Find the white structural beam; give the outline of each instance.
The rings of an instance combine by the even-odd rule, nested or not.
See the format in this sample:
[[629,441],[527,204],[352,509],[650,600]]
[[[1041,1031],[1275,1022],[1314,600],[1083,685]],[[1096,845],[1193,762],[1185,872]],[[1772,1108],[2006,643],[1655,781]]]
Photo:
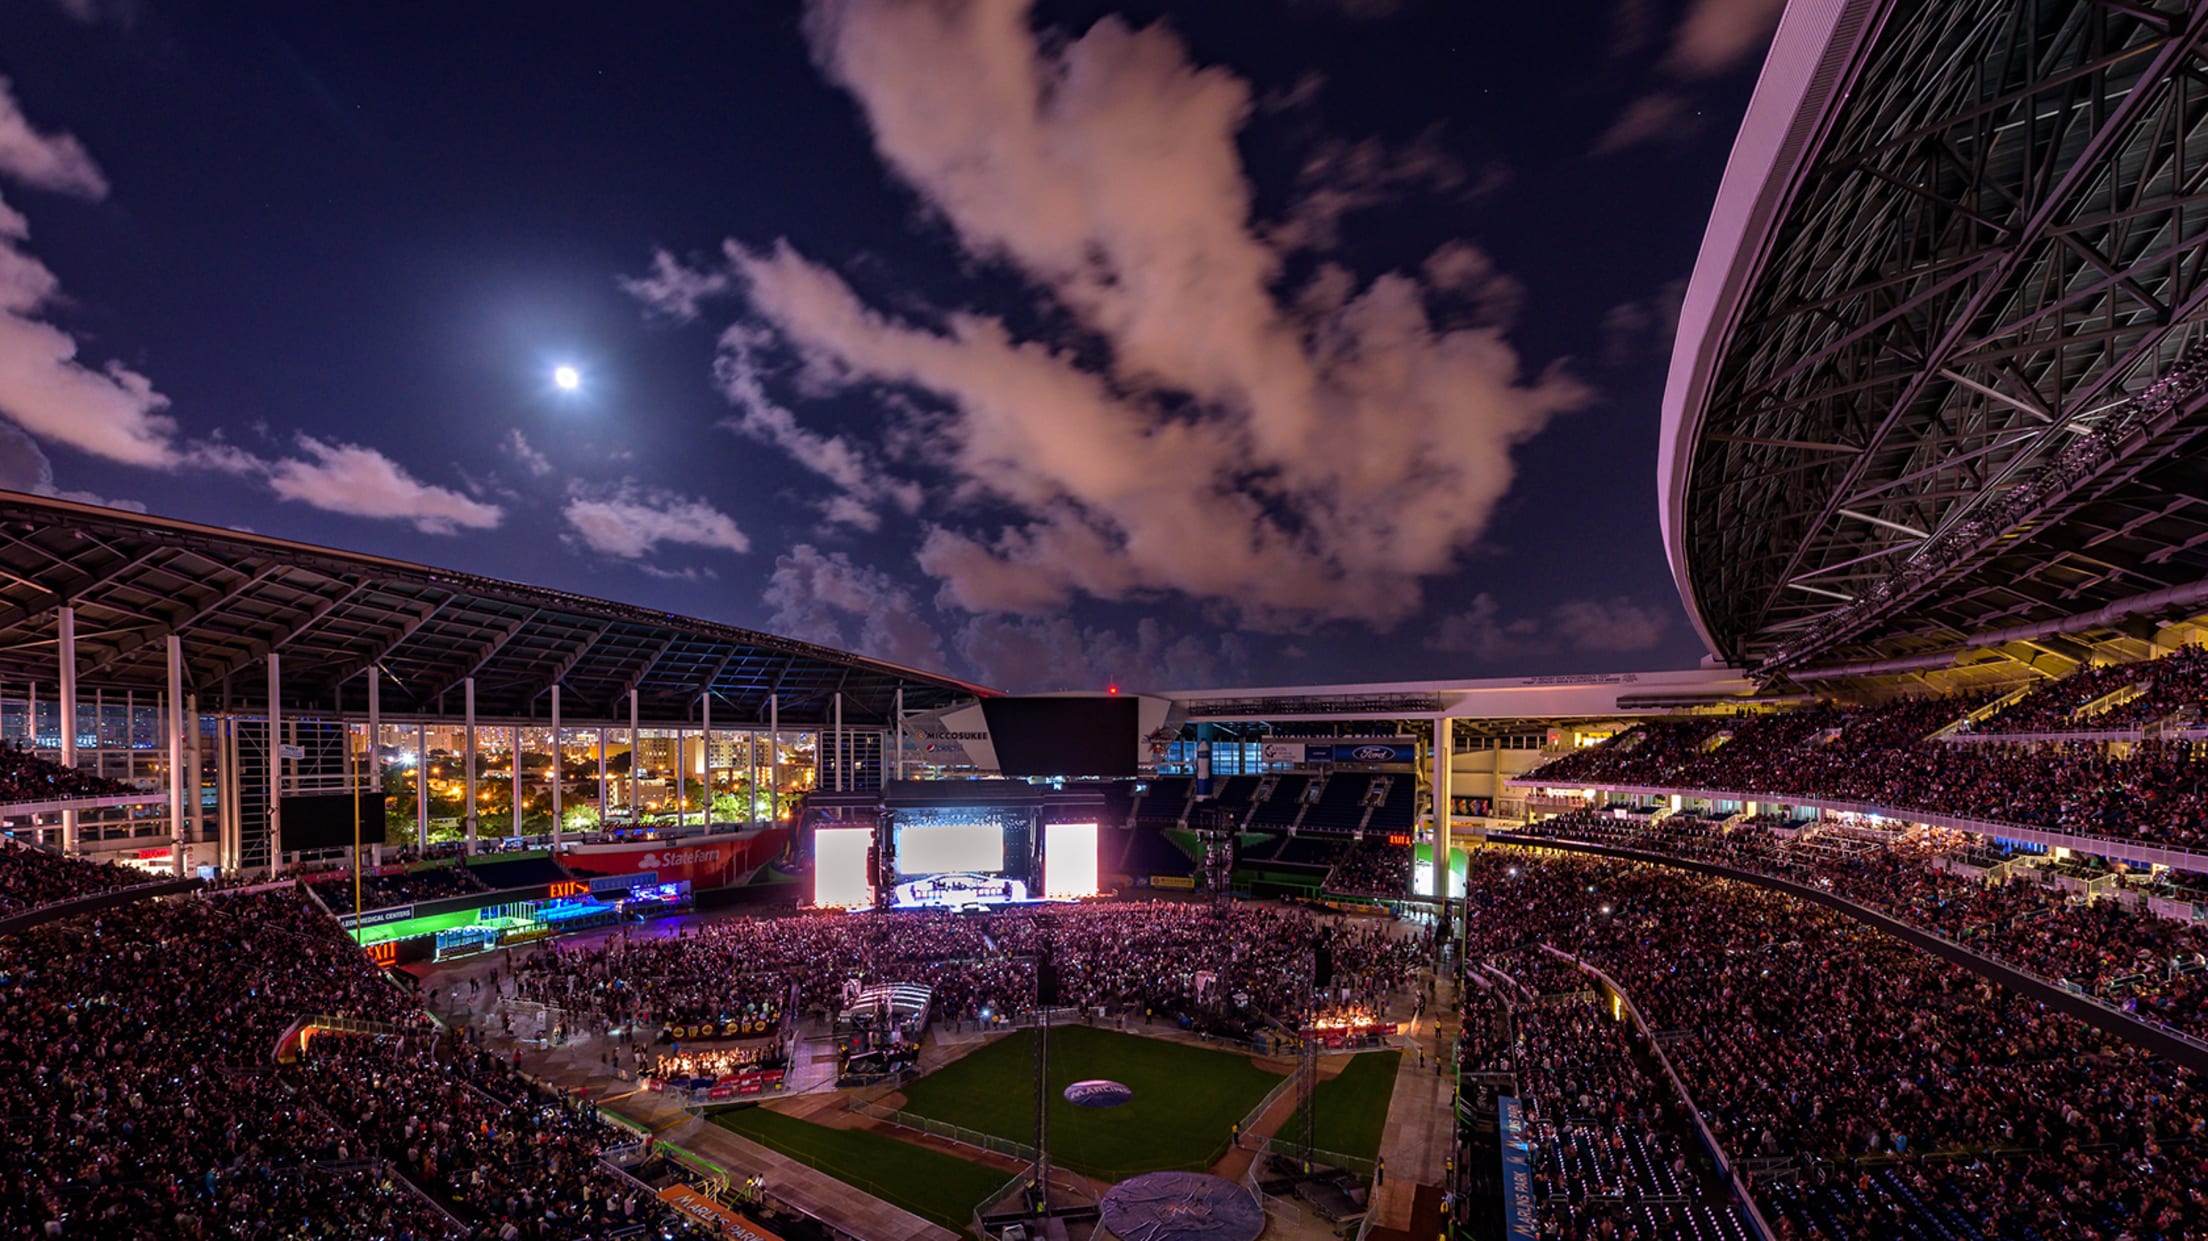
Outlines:
[[561,687],[556,680],[550,687],[550,720],[552,736],[551,799],[552,829],[551,836],[556,849],[561,842],[563,833],[562,816],[562,793],[563,773],[561,739]]
[[[172,876],[182,878],[185,866],[185,765],[181,638],[173,633],[166,636],[167,685],[163,723],[168,767],[169,814],[172,844]],[[196,793],[196,770],[193,783]]]
[[417,750],[414,770],[415,774],[417,822],[417,848],[426,851],[428,843],[429,792],[430,762],[426,720],[417,724]]
[[[60,707],[60,760],[63,766],[74,768],[77,762],[77,707],[75,623],[74,606],[62,606],[57,610],[59,699]],[[64,852],[74,855],[79,850],[78,813],[69,809],[62,814]]]
[[282,862],[281,843],[282,730],[280,654],[272,651],[266,657],[267,685],[267,785],[269,872],[272,876],[281,874]]
[[1449,883],[1453,795],[1454,719],[1440,716],[1434,723],[1432,796],[1433,800],[1432,823],[1434,862],[1432,895],[1446,900],[1449,895]]
[[465,804],[464,809],[465,838],[464,852],[471,856],[477,852],[478,824],[477,759],[477,734],[475,712],[475,684],[473,676],[463,678],[464,705],[463,767]]

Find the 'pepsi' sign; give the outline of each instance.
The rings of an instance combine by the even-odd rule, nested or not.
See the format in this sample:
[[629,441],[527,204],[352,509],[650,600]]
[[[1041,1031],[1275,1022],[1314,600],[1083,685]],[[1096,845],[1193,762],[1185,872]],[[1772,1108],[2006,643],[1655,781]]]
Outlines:
[[1103,1079],[1091,1079],[1072,1083],[1063,1091],[1065,1099],[1078,1106],[1096,1108],[1116,1107],[1131,1101],[1132,1090],[1122,1083]]

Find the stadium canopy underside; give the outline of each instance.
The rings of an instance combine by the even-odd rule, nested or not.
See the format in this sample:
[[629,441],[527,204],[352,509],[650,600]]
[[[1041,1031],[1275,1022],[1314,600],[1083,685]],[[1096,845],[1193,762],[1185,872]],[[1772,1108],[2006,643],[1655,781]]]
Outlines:
[[2164,621],[2208,610],[2208,416],[2208,67],[2201,52],[2208,7],[2066,0],[1798,0],[1788,8],[1730,161],[1684,306],[1665,402],[1659,481],[1666,549],[1683,598],[1713,655],[1761,675],[1893,671],[2045,655],[2073,664],[2104,644],[2138,643]]
[[206,711],[265,711],[267,655],[280,654],[280,682],[285,709],[360,712],[367,705],[366,670],[380,668],[380,707],[386,717],[458,717],[465,680],[475,678],[477,714],[483,718],[546,719],[550,687],[561,685],[563,721],[626,721],[633,687],[640,717],[655,723],[697,718],[708,691],[716,726],[768,721],[771,695],[786,726],[827,724],[839,691],[847,726],[888,725],[899,689],[909,710],[940,707],[992,691],[816,645],[649,609],[424,566],[71,502],[0,491],[0,679],[54,691],[61,607],[74,607],[79,691],[157,693],[167,685],[166,637],[180,636],[186,688]]

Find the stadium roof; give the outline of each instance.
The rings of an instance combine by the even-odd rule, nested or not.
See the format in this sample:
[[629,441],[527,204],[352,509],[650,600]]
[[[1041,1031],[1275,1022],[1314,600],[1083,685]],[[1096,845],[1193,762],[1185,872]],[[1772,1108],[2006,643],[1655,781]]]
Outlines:
[[1516,720],[1595,717],[1727,705],[1744,705],[1758,693],[1756,684],[1735,672],[1720,668],[1259,688],[1221,688],[1164,692],[1175,704],[1177,717],[1196,722],[1311,720],[1353,721],[1446,716],[1466,720]]
[[366,708],[365,669],[384,669],[379,701],[385,715],[460,715],[463,680],[475,677],[477,713],[484,718],[547,718],[551,685],[562,685],[562,720],[626,721],[631,687],[647,722],[696,719],[701,696],[711,690],[715,724],[765,721],[774,694],[785,726],[826,723],[839,690],[846,725],[887,724],[900,687],[911,710],[939,707],[995,691],[816,645],[635,606],[393,560],[106,508],[0,491],[0,680],[55,685],[59,608],[75,606],[80,691],[166,688],[165,636],[180,635],[187,688],[199,693],[201,709],[265,710],[265,655],[281,653],[281,688],[286,709],[334,709],[342,685],[345,708]]
[[2208,9],[2171,0],[1797,0],[1787,9],[1730,159],[1682,312],[1664,405],[1658,481],[1666,553],[1689,613],[1714,656],[1763,673],[1937,665],[1989,643],[2083,659],[2098,641],[2150,636],[2156,619],[2208,607],[2208,461],[2185,451],[2203,427],[2204,368],[2172,364],[2201,338],[2208,268],[2208,75],[2201,50]]

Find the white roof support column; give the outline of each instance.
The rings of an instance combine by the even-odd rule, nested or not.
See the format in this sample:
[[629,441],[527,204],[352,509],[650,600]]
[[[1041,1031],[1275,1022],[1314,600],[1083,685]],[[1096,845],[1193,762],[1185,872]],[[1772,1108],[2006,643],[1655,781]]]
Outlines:
[[701,754],[704,812],[703,824],[709,833],[713,826],[712,814],[713,800],[713,741],[711,707],[712,695],[710,689],[702,696],[701,705],[703,734],[701,744]]
[[779,799],[782,781],[780,743],[778,694],[769,694],[770,760],[770,822],[779,822]]
[[171,632],[166,638],[167,688],[163,723],[168,765],[169,813],[172,843],[172,876],[182,878],[185,865],[185,773],[181,639],[179,635]]
[[206,840],[203,776],[205,769],[202,728],[198,710],[196,693],[186,695],[182,717],[187,733],[186,760],[189,773],[188,794],[191,840],[204,845]]
[[896,722],[895,736],[896,750],[894,765],[894,778],[899,781],[905,780],[906,724],[904,704],[904,690],[901,685],[894,691],[894,705],[893,710]]
[[266,658],[267,688],[267,781],[269,872],[272,877],[281,874],[281,844],[282,730],[280,654],[271,651]]
[[523,799],[521,750],[522,746],[522,726],[517,722],[512,728],[510,758],[510,836],[518,838],[525,834],[522,805]]
[[833,697],[833,726],[835,773],[835,791],[841,792],[846,790],[846,765],[844,753],[845,735],[843,720],[843,694],[838,690]]
[[369,778],[368,791],[375,794],[383,793],[383,769],[380,759],[380,667],[372,661],[366,670],[368,694],[368,728]]
[[550,720],[552,735],[551,800],[552,826],[551,838],[555,849],[562,843],[562,782],[563,770],[561,746],[561,689],[556,681],[550,688]]
[[417,724],[417,755],[414,769],[416,789],[417,837],[417,848],[426,851],[428,844],[429,793],[430,763],[426,720]]
[[471,856],[476,853],[478,832],[477,753],[477,734],[475,712],[475,685],[473,676],[463,678],[464,698],[464,723],[463,756],[465,806],[464,811],[465,837],[464,852]]
[[1454,719],[1438,716],[1434,721],[1432,797],[1433,807],[1431,815],[1434,859],[1433,895],[1446,900],[1449,895],[1449,884],[1453,794]]
[[596,748],[597,752],[597,802],[599,826],[603,829],[608,810],[608,778],[606,728],[601,725],[597,730]]
[[638,691],[632,688],[629,694],[629,748],[630,765],[629,782],[629,804],[630,824],[632,828],[639,824],[640,793],[639,788],[640,730],[639,726],[640,710]]
[[[59,699],[60,703],[60,760],[63,766],[74,768],[77,762],[77,717],[75,615],[73,605],[63,605],[57,610]],[[63,850],[72,856],[79,851],[78,813],[67,809],[62,816]]]

